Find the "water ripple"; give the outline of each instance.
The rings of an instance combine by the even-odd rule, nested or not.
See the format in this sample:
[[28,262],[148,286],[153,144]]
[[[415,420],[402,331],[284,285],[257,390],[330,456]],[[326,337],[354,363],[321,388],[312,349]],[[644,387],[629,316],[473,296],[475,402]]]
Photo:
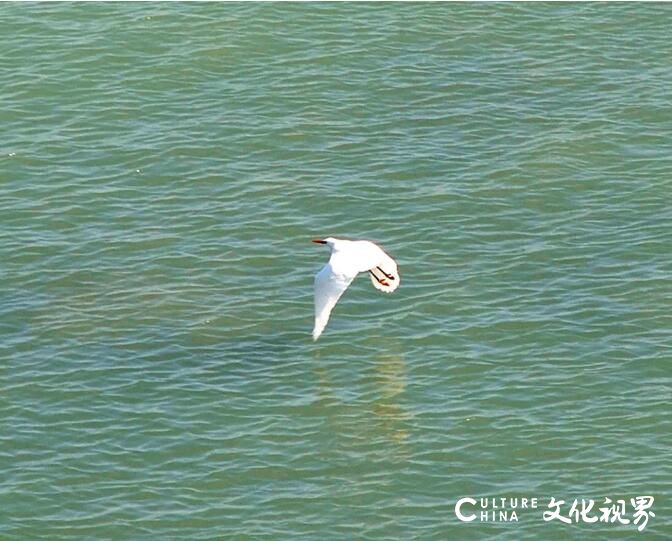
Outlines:
[[[657,502],[646,532],[664,539],[671,472],[666,459],[670,443],[670,252],[670,44],[667,5],[475,5],[255,4],[3,5],[3,106],[0,330],[2,410],[6,430],[0,433],[2,539],[323,539],[482,539],[565,539],[569,530],[528,514],[517,524],[459,524],[452,509],[458,497],[625,498],[652,493]],[[404,284],[393,296],[378,296],[365,280],[356,280],[336,308],[328,329],[317,344],[311,343],[313,277],[328,255],[307,241],[325,235],[372,238],[398,259]],[[581,524],[581,536],[628,535],[633,529]]]

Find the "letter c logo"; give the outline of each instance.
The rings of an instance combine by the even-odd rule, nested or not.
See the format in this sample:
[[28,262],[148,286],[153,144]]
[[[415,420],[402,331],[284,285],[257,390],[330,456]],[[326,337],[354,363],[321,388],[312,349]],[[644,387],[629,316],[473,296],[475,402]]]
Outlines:
[[476,500],[469,497],[465,497],[458,500],[455,506],[455,513],[457,517],[460,521],[467,522],[473,521],[476,517],[476,514],[464,515],[461,511],[461,507],[464,503],[468,503],[472,505],[476,505]]

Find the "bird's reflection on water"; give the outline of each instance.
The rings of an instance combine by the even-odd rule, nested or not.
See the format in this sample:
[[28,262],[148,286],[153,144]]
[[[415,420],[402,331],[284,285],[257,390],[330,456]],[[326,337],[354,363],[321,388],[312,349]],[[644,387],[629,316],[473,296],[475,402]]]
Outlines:
[[375,367],[379,389],[379,398],[372,405],[372,412],[379,420],[384,429],[385,433],[389,435],[390,439],[400,444],[406,443],[410,435],[409,422],[412,418],[412,414],[403,407],[401,401],[406,385],[405,363],[400,354],[382,354],[375,358]]
[[[257,393],[256,404],[263,400],[273,405],[276,399],[282,400],[284,404],[302,408],[298,411],[314,420],[321,418],[321,432],[335,445],[342,447],[378,445],[377,452],[389,453],[392,460],[403,459],[412,436],[414,414],[405,404],[407,381],[407,366],[401,344],[388,337],[372,337],[364,343],[353,344],[334,342],[306,350],[306,334],[284,333],[261,339],[254,337],[237,341],[227,346],[227,362],[223,364],[220,357],[212,366],[214,379],[210,381],[225,389],[235,381],[243,382]],[[360,355],[357,362],[350,361],[353,355]],[[354,354],[349,348],[357,348]]]
[[[338,368],[332,359],[325,360],[320,350],[314,351],[314,368],[319,387],[317,393],[327,416],[330,428],[338,432],[350,432],[353,426],[356,432],[353,437],[361,436],[366,441],[383,440],[394,444],[395,452],[404,455],[404,448],[411,438],[413,414],[403,403],[403,397],[406,387],[406,364],[401,351],[392,344],[386,343],[383,351],[374,354],[372,362],[350,368],[361,373],[355,388],[342,389],[342,383],[336,383]],[[344,399],[343,394],[357,397],[353,400]]]

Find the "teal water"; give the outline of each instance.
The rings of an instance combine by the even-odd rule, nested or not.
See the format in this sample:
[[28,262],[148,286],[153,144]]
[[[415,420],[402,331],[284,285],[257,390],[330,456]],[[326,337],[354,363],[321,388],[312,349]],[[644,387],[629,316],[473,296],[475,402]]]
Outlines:
[[[0,195],[0,540],[220,540],[670,539],[672,535],[671,391],[672,305],[672,72],[671,7],[665,4],[227,4],[1,4]],[[381,243],[399,262],[403,285],[392,295],[380,295],[363,276],[343,295],[321,340],[312,343],[312,277],[327,260],[327,251],[308,240],[326,235],[370,238]],[[632,520],[631,497],[653,495],[653,516],[641,532],[632,524],[543,521],[549,499],[581,500],[625,499]],[[517,522],[459,522],[453,508],[460,497],[537,497],[539,509],[519,512]]]

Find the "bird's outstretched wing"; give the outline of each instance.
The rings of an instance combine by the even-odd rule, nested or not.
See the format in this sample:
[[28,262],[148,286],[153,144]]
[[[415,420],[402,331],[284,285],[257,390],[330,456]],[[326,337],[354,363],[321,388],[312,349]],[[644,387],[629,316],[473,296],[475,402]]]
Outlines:
[[353,280],[355,276],[346,276],[334,274],[331,264],[327,263],[319,273],[315,276],[315,290],[314,294],[315,306],[315,322],[312,335],[314,340],[317,340],[327,324],[331,312],[338,300]]
[[389,256],[386,253],[382,252],[380,261],[369,270],[371,276],[371,280],[373,284],[377,289],[387,293],[391,293],[399,286],[400,278],[396,262]]

